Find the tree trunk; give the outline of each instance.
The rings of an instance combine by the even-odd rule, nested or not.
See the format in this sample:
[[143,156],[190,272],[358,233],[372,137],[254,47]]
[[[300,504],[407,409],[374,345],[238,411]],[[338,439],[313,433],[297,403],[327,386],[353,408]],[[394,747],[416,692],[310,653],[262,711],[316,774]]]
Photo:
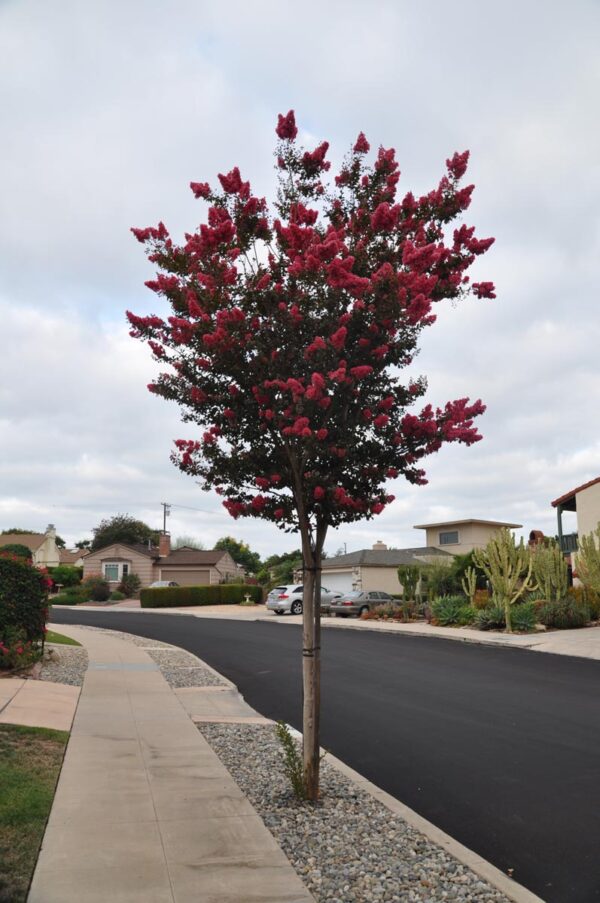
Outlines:
[[321,571],[322,551],[326,528],[318,532],[314,547],[309,543],[303,544],[304,573],[303,610],[303,752],[304,782],[307,799],[311,801],[317,801],[319,796],[319,777],[320,755],[319,735],[320,723],[320,632]]

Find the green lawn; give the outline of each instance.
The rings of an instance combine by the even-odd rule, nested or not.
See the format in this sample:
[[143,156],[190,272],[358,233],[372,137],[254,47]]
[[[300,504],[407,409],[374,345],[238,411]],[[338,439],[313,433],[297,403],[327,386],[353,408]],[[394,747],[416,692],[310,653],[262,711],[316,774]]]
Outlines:
[[24,903],[28,890],[51,807],[69,733],[60,731],[0,724],[0,903]]
[[80,646],[81,644],[75,640],[71,638],[55,632],[50,630],[48,630],[46,634],[45,641],[47,643],[62,644]]

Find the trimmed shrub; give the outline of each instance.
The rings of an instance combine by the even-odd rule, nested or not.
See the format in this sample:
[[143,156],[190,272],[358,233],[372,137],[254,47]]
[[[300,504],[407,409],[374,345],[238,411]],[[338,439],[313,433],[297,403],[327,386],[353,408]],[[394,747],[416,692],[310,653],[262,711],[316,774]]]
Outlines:
[[263,590],[261,586],[243,584],[220,584],[212,585],[152,588],[142,589],[140,593],[141,608],[151,608],[225,604],[239,604],[247,595],[256,602],[262,602],[263,596]]
[[111,601],[121,601],[128,597],[124,594],[124,593],[117,590],[115,590],[110,594],[109,599]]
[[514,631],[523,632],[530,632],[534,630],[538,619],[536,611],[537,605],[533,602],[527,602],[513,606],[511,613],[512,626]]
[[59,565],[48,569],[49,575],[54,585],[59,584],[64,587],[78,586],[81,582],[83,568],[66,565]]
[[477,611],[474,625],[481,630],[504,630],[506,626],[505,613],[503,606],[493,605],[489,605],[486,607]]
[[91,575],[83,581],[81,585],[87,599],[92,601],[103,602],[108,601],[111,592],[109,584],[106,580],[99,575]]
[[[45,573],[24,559],[8,554],[0,554],[0,639],[5,649],[13,645],[14,640],[19,646],[22,642],[36,644],[43,640],[48,613],[48,587],[49,581]],[[0,657],[0,663],[5,654]]]
[[138,575],[134,573],[131,573],[123,577],[117,591],[123,594],[123,598],[133,598],[140,589],[141,585],[141,580]]
[[431,609],[434,621],[441,626],[450,626],[454,625],[465,626],[473,623],[476,615],[475,609],[466,603],[465,597],[457,595],[455,596],[443,596],[435,600],[431,604]]
[[560,629],[569,629],[586,627],[590,620],[590,613],[588,608],[568,597],[557,602],[547,602],[539,608],[538,617],[539,622],[548,627]]

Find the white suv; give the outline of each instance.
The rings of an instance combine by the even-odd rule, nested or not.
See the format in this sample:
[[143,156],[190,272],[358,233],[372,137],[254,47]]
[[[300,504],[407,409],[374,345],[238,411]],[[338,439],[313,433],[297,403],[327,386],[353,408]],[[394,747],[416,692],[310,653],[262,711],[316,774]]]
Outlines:
[[[266,607],[268,611],[272,611],[279,616],[285,612],[297,615],[302,614],[303,608],[303,584],[293,584],[274,587],[267,596]],[[328,611],[333,600],[341,597],[341,592],[330,591],[322,585],[321,590],[321,611]]]

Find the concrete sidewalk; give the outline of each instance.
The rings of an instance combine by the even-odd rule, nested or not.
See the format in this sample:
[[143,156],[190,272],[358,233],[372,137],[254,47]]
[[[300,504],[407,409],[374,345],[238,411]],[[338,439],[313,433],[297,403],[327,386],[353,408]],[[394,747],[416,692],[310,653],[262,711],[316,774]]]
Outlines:
[[65,731],[70,731],[80,692],[78,687],[31,679],[5,678],[0,680],[0,723],[49,728]]
[[257,716],[232,689],[207,688],[173,692],[152,660],[141,648],[99,632],[61,625],[61,631],[82,643],[88,651],[89,664],[51,813],[31,889],[28,903],[140,903],[307,903],[313,899],[264,824],[193,723],[192,718],[222,720],[238,713],[242,719]]

